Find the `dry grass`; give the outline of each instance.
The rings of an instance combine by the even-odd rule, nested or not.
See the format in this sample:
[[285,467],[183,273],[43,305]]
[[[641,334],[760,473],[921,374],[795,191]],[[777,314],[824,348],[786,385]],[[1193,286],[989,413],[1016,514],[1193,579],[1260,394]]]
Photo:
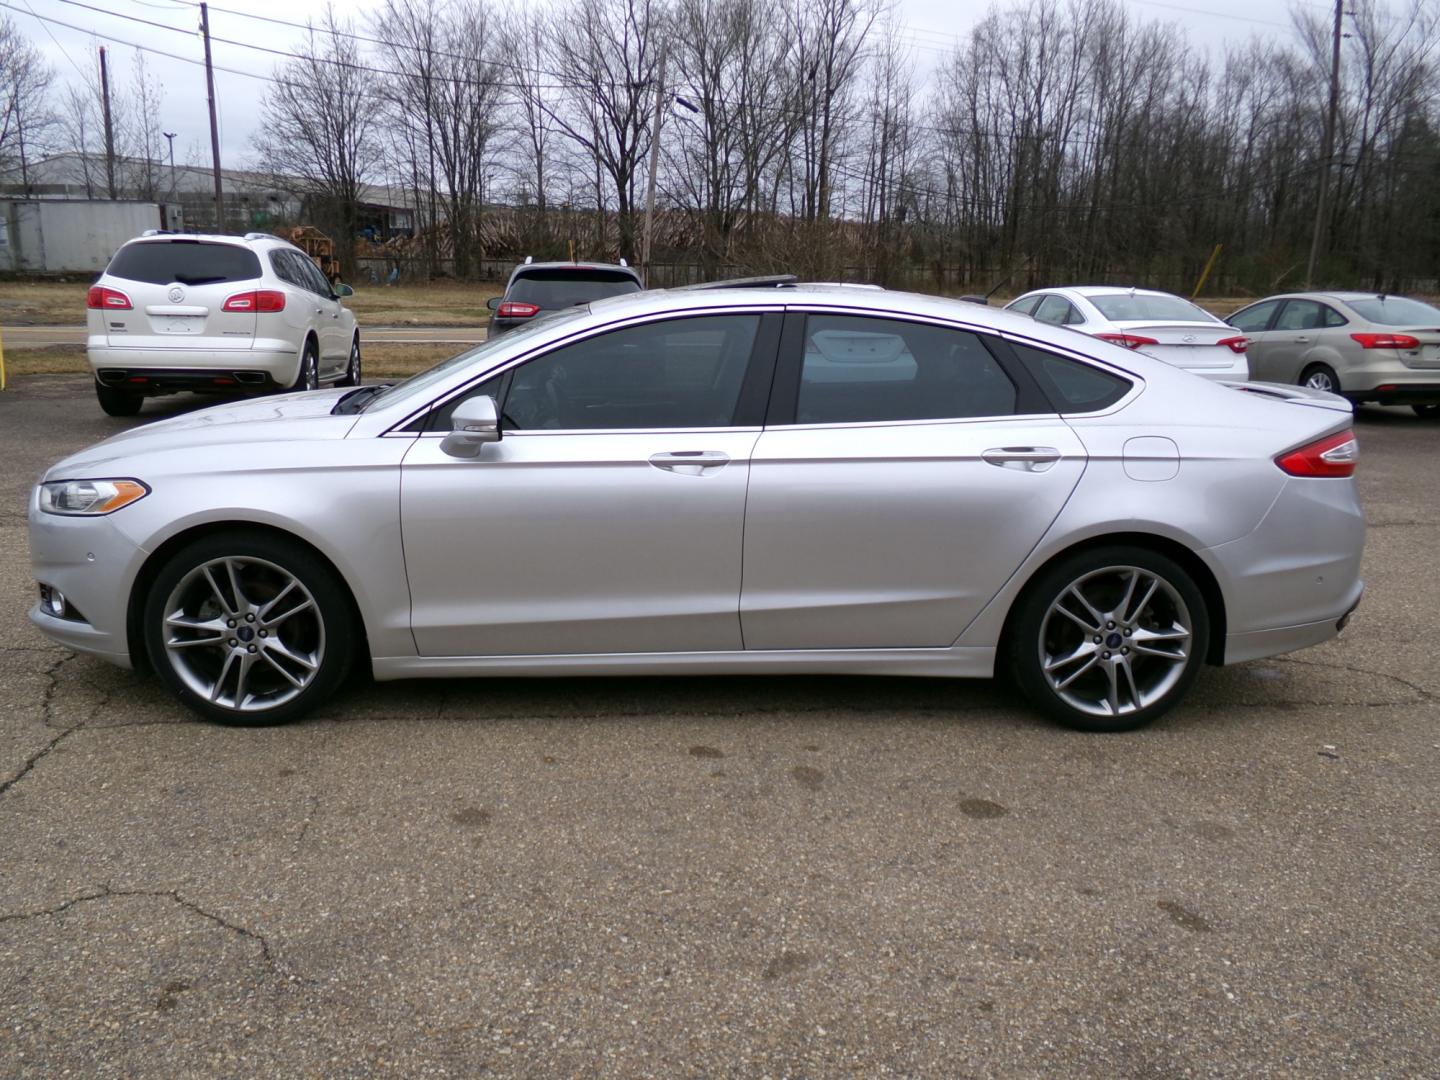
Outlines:
[[85,304],[89,278],[76,281],[19,282],[15,281],[0,282],[0,325],[82,325],[85,320]]
[[[364,372],[367,381],[390,380],[408,377],[460,352],[465,347],[446,344],[380,344],[366,344],[364,351]],[[8,379],[26,375],[53,374],[89,375],[84,346],[73,345],[36,348],[6,349],[4,355],[5,367]]]

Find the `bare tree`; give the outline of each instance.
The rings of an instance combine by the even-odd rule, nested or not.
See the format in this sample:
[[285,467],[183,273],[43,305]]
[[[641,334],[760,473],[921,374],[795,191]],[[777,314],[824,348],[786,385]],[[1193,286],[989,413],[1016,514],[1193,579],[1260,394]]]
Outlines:
[[0,15],[0,174],[19,179],[23,191],[29,189],[29,158],[39,148],[56,124],[56,117],[48,101],[48,91],[53,79],[53,73],[39,52],[20,32],[8,15]]

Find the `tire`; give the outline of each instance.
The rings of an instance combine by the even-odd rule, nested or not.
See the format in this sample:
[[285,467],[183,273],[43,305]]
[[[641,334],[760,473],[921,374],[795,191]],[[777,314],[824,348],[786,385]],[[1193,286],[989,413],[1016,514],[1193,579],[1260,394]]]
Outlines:
[[333,571],[312,552],[291,541],[265,533],[240,531],[208,535],[184,547],[169,559],[150,588],[143,614],[143,637],[151,665],[186,707],[212,722],[236,726],[267,726],[293,721],[331,698],[351,667],[356,641],[350,598]]
[[301,360],[296,380],[290,389],[292,392],[301,391],[313,391],[319,387],[318,369],[318,353],[314,339],[307,339],[302,353]]
[[1015,683],[1036,707],[1064,726],[1088,732],[1121,732],[1145,726],[1175,705],[1183,696],[1203,662],[1209,645],[1210,623],[1204,598],[1188,573],[1170,558],[1140,547],[1116,545],[1076,552],[1044,570],[1022,593],[1004,645]]
[[361,385],[362,379],[362,365],[358,333],[352,341],[352,346],[346,372],[335,385],[342,387],[353,387]]
[[1303,371],[1298,384],[1313,389],[1321,390],[1338,395],[1341,391],[1340,381],[1332,368],[1323,364],[1312,364]]
[[143,395],[105,386],[97,380],[95,384],[96,395],[101,408],[108,415],[114,417],[131,417],[138,414],[143,404]]
[[1432,420],[1440,419],[1440,405],[1432,404],[1425,405],[1413,405],[1412,409],[1419,418]]

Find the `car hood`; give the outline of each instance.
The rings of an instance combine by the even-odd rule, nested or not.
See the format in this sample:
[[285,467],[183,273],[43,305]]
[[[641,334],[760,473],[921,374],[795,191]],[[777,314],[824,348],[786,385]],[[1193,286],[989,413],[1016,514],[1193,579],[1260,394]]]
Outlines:
[[105,471],[124,472],[110,467],[125,459],[169,451],[184,451],[218,445],[241,445],[262,442],[306,442],[344,438],[356,420],[354,415],[331,415],[331,410],[347,389],[332,389],[252,399],[219,405],[134,428],[93,445],[56,463],[46,474],[45,479],[100,477]]

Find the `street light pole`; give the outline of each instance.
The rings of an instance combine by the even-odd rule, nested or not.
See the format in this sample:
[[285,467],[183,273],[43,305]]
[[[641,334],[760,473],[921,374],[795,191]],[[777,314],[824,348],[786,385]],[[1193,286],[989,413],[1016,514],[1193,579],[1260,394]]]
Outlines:
[[169,152],[170,186],[170,196],[172,203],[176,197],[176,179],[173,149],[173,140],[177,136],[178,132],[168,132],[162,131],[162,135],[167,139]]

